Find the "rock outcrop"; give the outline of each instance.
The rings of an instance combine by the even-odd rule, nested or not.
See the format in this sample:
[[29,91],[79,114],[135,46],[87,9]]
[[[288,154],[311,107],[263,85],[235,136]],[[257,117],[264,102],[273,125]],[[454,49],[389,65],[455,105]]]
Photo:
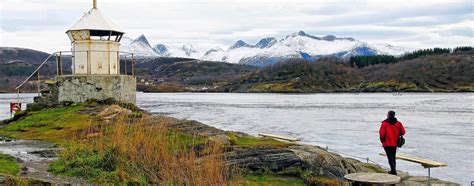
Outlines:
[[39,96],[34,97],[34,102],[32,103],[27,104],[27,109],[32,111],[36,111],[40,110],[44,108],[51,108],[59,105],[58,98],[58,91],[56,83],[53,81],[46,81],[45,83],[47,86],[47,88],[41,90]]
[[[329,178],[335,180],[342,185],[350,184],[343,178],[347,174],[361,172],[373,172],[384,173],[388,171],[377,165],[363,162],[355,159],[344,157],[336,153],[330,152],[323,148],[317,146],[291,143],[284,147],[267,146],[262,146],[243,148],[237,146],[233,146],[224,153],[224,156],[228,165],[235,168],[239,168],[245,172],[265,172],[270,171],[274,173],[287,173],[296,170],[301,171],[309,175]],[[210,139],[215,139],[224,144],[230,144],[229,140],[227,136],[230,132],[226,131],[195,121],[181,120],[164,116],[152,116],[154,123],[160,120],[168,120],[166,127],[185,133],[194,135],[210,137]],[[398,174],[403,182],[399,185],[414,185],[427,184],[425,177],[411,176],[405,172],[399,171]],[[448,185],[460,185],[437,179],[432,179],[433,183]],[[249,136],[248,134],[242,133],[234,133],[240,136]]]
[[373,172],[373,170],[370,170],[362,166],[360,162],[354,160],[350,161],[348,159],[344,158],[337,154],[329,152],[321,148],[313,146],[307,145],[297,145],[289,147],[301,160],[306,166],[310,170],[320,176],[343,180],[345,175],[350,173],[361,172]]
[[301,160],[294,152],[287,148],[261,147],[254,148],[236,148],[229,152],[225,153],[225,159],[227,160],[227,164],[233,167],[237,167],[249,170],[250,171],[264,171],[268,170],[274,172],[278,172],[293,167],[300,167],[303,163]]

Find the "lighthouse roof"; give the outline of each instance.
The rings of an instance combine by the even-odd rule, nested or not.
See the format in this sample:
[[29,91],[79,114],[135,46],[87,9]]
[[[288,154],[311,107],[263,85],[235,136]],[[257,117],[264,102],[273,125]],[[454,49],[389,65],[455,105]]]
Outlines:
[[117,32],[124,33],[120,28],[109,19],[103,15],[103,14],[100,10],[96,8],[92,8],[91,10],[84,14],[84,16],[76,23],[70,28],[66,32],[77,30],[92,30],[109,31],[113,31]]

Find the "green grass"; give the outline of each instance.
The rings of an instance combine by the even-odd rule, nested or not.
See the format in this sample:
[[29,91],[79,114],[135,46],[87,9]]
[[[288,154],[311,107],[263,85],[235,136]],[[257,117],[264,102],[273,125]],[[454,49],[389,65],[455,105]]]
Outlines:
[[[124,169],[127,170],[128,166],[137,166],[132,163],[127,163],[127,160],[116,158],[126,158],[121,156],[117,156],[117,149],[113,145],[115,126],[103,128],[103,131],[98,131],[101,127],[110,125],[103,125],[96,116],[81,112],[87,106],[93,106],[94,103],[87,103],[79,105],[65,107],[45,109],[38,111],[30,111],[18,120],[11,123],[0,129],[0,136],[5,136],[6,140],[10,138],[23,139],[44,140],[56,143],[65,149],[61,154],[60,158],[49,165],[49,171],[58,175],[80,177],[90,181],[100,183],[133,182],[145,182],[141,172],[133,173],[127,172],[127,176],[123,176]],[[174,131],[164,131],[166,135],[165,139],[172,144],[167,146],[170,152],[182,153],[184,151],[193,150],[195,146],[205,143],[206,139],[202,137],[189,135]],[[18,174],[18,166],[15,172],[11,170],[11,166],[16,165],[16,159],[12,159],[14,164],[8,166],[1,164],[5,161],[0,156],[0,172],[6,172],[10,174]],[[93,134],[97,134],[101,133],[100,137],[107,146],[102,150],[98,150],[97,137],[93,135],[87,137],[88,133]],[[125,125],[124,136],[132,136],[138,132],[129,125]],[[150,127],[147,137],[152,137],[155,132],[160,135],[160,130],[156,131],[153,127],[144,125],[144,127]],[[144,114],[140,112],[133,112],[131,118],[139,118]],[[124,121],[116,121],[126,123],[128,120]],[[143,135],[146,133],[139,133]]]
[[12,175],[16,175],[19,173],[20,167],[18,163],[14,157],[8,155],[0,154],[0,173],[3,173]]
[[291,82],[285,82],[283,83],[260,83],[252,85],[249,91],[252,92],[280,92],[284,93],[291,92],[299,92],[299,90],[295,88],[294,87]]
[[177,142],[176,147],[180,148],[182,147],[189,146],[187,147],[203,144],[208,140],[203,137],[199,136],[194,136],[178,132],[173,131],[169,131],[168,134],[168,138],[172,141]]
[[368,169],[374,172],[379,173],[385,173],[387,172],[383,169],[372,164],[364,163],[363,166]]
[[56,161],[52,162],[49,166],[48,171],[59,175],[74,177],[81,177],[91,181],[102,182],[114,182],[117,177],[116,166],[114,156],[114,152],[111,151],[99,152],[87,146],[75,145],[70,144],[67,148],[68,150],[62,154],[60,158]]
[[232,145],[236,145],[240,147],[248,147],[246,148],[255,147],[268,146],[281,147],[285,147],[289,145],[289,143],[287,143],[272,139],[268,138],[259,138],[251,136],[239,136],[236,134],[232,132],[228,134],[229,140],[230,141]]
[[282,185],[316,185],[333,186],[337,186],[341,183],[337,180],[325,177],[315,175],[314,173],[302,170],[300,167],[293,167],[295,168],[290,168],[276,173],[272,172],[253,173],[245,176],[238,181],[239,185]]
[[77,113],[84,107],[81,105],[66,107],[54,108],[33,112],[28,112],[27,116],[0,129],[0,135],[3,135],[15,138],[24,139],[29,139],[44,140],[56,142],[63,142],[72,136],[79,130],[87,128],[89,125],[89,115]]
[[380,81],[376,82],[370,82],[365,86],[368,88],[392,88],[400,90],[415,90],[418,88],[415,83],[399,82],[392,80],[388,81],[386,81],[384,82]]
[[286,177],[271,175],[248,175],[243,178],[239,183],[239,185],[261,185],[282,186],[304,186],[308,184],[305,184],[303,179],[295,177]]
[[[66,150],[61,154],[60,158],[49,165],[48,171],[58,175],[73,177],[80,177],[94,183],[148,183],[146,176],[143,175],[143,172],[128,172],[127,170],[132,168],[136,171],[138,165],[134,162],[123,163],[128,160],[122,159],[128,157],[119,156],[116,147],[108,147],[103,151],[97,150],[93,143],[84,142],[86,143],[69,142],[62,145]],[[206,139],[201,137],[197,137],[181,133],[168,131],[166,135],[168,139],[174,145],[167,145],[167,149],[171,152],[180,153],[190,151],[197,145],[205,143]],[[109,133],[103,138],[110,138]],[[126,176],[123,175],[125,171]],[[110,139],[106,139],[108,142]]]

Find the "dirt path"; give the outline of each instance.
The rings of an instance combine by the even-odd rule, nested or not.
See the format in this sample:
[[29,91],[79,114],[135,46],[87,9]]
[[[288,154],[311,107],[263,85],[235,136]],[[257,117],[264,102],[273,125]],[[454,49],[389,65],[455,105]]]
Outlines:
[[0,141],[0,153],[9,155],[15,157],[19,163],[21,168],[19,176],[23,178],[27,178],[35,181],[59,184],[71,184],[86,183],[82,180],[77,178],[73,178],[57,176],[49,172],[48,171],[48,166],[52,161],[56,160],[58,154],[61,149],[57,147],[53,144],[48,142],[31,140],[13,140],[11,141]]

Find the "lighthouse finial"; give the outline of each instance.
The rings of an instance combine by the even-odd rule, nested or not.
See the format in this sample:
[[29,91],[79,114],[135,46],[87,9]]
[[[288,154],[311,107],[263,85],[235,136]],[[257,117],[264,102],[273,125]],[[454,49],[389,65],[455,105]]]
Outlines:
[[96,9],[97,7],[97,0],[93,0],[93,8]]

